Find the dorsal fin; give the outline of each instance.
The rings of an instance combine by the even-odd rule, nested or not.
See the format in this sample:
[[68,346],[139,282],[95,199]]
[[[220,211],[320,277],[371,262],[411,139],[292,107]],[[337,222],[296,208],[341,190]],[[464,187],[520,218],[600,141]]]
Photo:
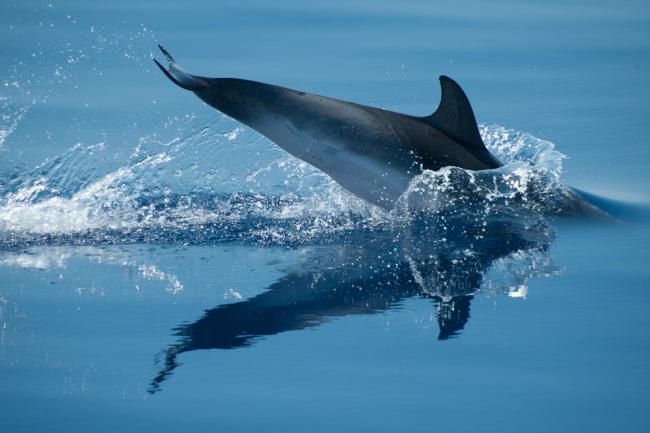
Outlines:
[[455,140],[465,145],[486,148],[481,138],[473,111],[466,95],[459,85],[455,81],[444,75],[440,76],[441,90],[441,101],[436,111],[431,115],[425,118],[433,126]]

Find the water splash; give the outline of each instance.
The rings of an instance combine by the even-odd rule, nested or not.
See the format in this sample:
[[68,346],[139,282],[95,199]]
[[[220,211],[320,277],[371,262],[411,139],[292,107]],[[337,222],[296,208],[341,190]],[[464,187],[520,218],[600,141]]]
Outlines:
[[393,212],[385,212],[351,195],[323,173],[281,151],[266,139],[222,116],[216,127],[202,127],[186,136],[163,142],[144,136],[121,161],[105,143],[75,145],[63,154],[49,160],[7,183],[0,201],[0,243],[10,246],[38,243],[74,244],[150,242],[221,242],[235,240],[277,244],[320,242],[353,230],[378,230],[410,221],[416,210],[439,215],[443,218],[464,217],[474,220],[480,234],[490,219],[519,218],[533,225],[538,219],[556,211],[565,192],[561,179],[563,155],[555,150],[552,143],[496,125],[482,125],[481,131],[487,146],[505,165],[499,169],[475,172],[452,167],[426,172],[415,178]]
[[464,213],[468,216],[485,218],[505,214],[509,216],[525,216],[535,217],[559,212],[569,192],[561,180],[563,154],[554,149],[553,143],[539,139],[529,134],[512,130],[496,125],[481,125],[480,132],[487,147],[504,165],[498,169],[479,171],[470,171],[455,167],[446,167],[436,171],[426,170],[422,175],[415,178],[401,199],[400,208],[404,210],[423,209],[438,213]]

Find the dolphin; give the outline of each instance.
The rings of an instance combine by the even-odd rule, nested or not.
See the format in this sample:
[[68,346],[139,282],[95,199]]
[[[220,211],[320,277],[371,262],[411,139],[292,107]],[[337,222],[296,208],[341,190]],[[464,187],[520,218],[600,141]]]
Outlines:
[[168,78],[180,87],[193,92],[202,100],[219,111],[261,133],[289,153],[323,171],[343,187],[361,199],[386,209],[391,209],[397,200],[406,190],[412,178],[427,170],[437,170],[448,165],[470,170],[496,169],[502,165],[487,149],[481,138],[473,111],[466,94],[456,82],[447,76],[440,76],[441,98],[439,106],[433,114],[422,117],[399,113],[260,82],[234,78],[209,78],[190,74],[184,71],[164,48],[158,45],[170,64],[167,68],[153,59]]

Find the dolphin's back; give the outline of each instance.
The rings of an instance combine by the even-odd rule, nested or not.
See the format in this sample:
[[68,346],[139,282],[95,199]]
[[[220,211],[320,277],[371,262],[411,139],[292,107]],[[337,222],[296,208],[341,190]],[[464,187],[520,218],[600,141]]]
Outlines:
[[[195,92],[204,101],[228,115],[252,127],[301,159],[309,158],[303,153],[311,150],[308,145],[300,145],[296,148],[289,148],[283,137],[287,136],[284,126],[319,139],[324,143],[335,142],[342,144],[345,149],[354,154],[377,158],[415,174],[423,168],[434,170],[451,165],[473,170],[495,168],[501,165],[489,152],[481,139],[471,105],[461,88],[451,78],[441,76],[442,97],[438,108],[432,115],[423,117],[413,116],[319,95],[255,81],[232,78],[199,78],[210,85]],[[322,169],[322,163],[316,162],[316,166]]]

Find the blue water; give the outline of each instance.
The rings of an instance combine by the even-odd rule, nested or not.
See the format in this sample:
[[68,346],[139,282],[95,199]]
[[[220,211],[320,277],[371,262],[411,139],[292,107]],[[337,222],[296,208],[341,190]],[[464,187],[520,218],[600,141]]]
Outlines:
[[[227,2],[4,2],[0,12],[0,432],[142,431],[421,432],[485,432],[648,431],[650,403],[650,248],[650,152],[646,132],[650,110],[650,10],[644,2],[439,2],[330,1],[325,4],[283,0]],[[473,173],[454,168],[417,177],[394,211],[387,213],[357,200],[325,176],[167,81],[151,61],[158,42],[166,46],[183,66],[195,74],[249,78],[422,116],[433,111],[439,100],[438,74],[455,78],[470,96],[486,145],[507,165],[495,173]],[[556,217],[572,198],[572,186],[603,213]],[[422,201],[430,205],[425,212],[411,212]]]

